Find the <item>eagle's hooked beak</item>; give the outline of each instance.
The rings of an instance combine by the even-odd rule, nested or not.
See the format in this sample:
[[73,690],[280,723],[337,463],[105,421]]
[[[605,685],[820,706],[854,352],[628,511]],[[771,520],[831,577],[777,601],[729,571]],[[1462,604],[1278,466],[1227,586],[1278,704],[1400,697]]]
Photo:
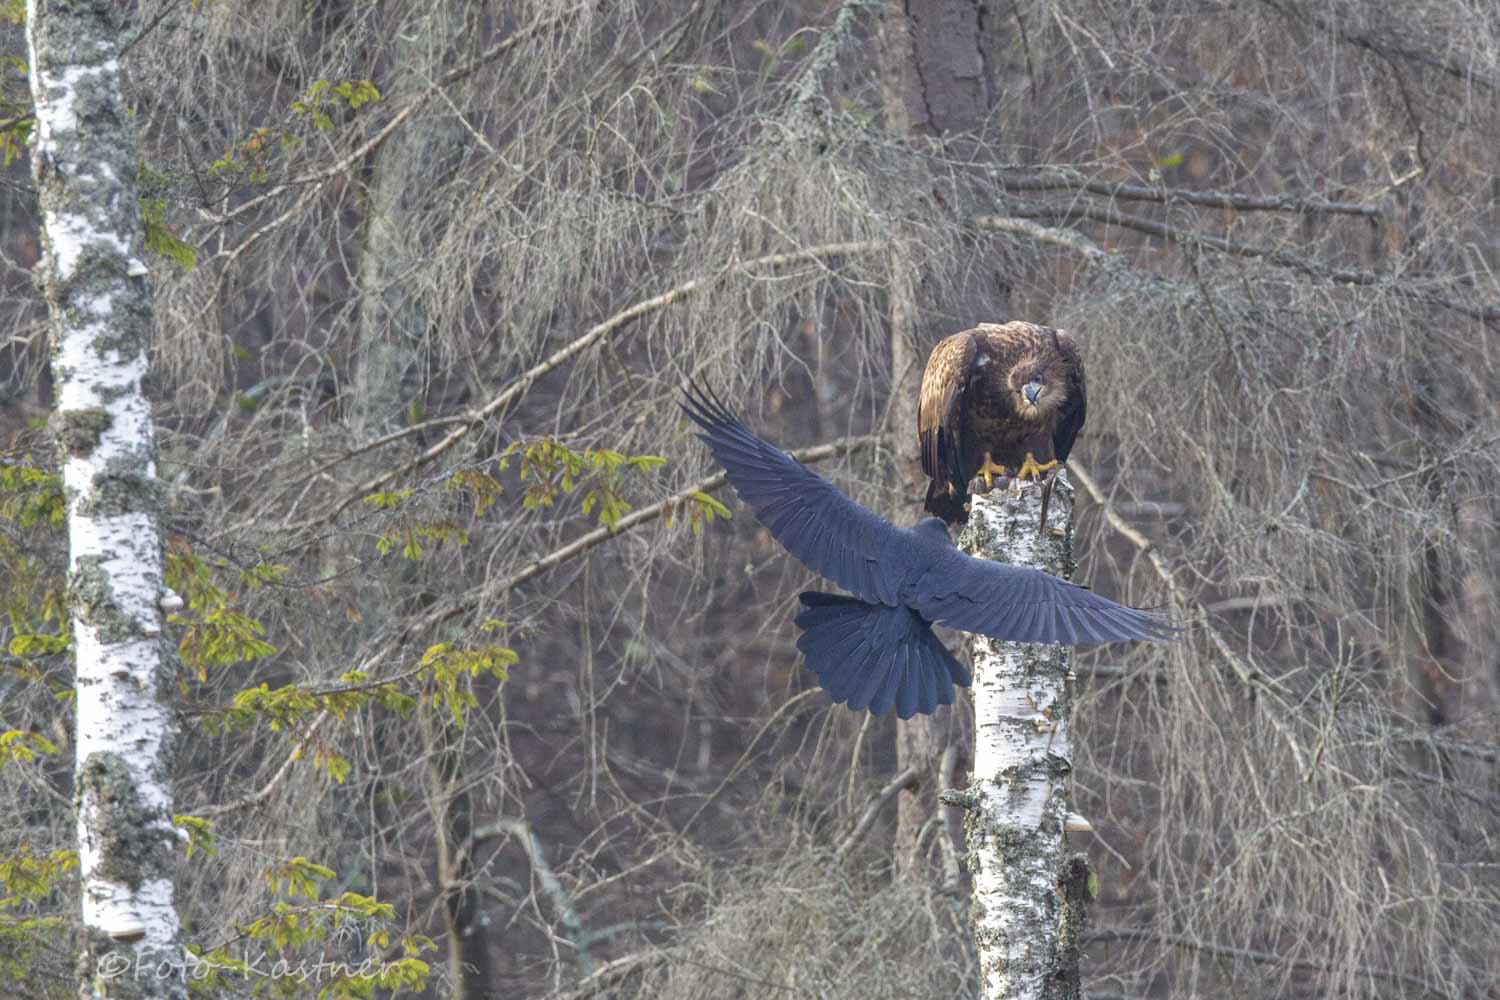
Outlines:
[[1039,397],[1044,390],[1044,385],[1039,381],[1034,379],[1026,384],[1023,388],[1023,393],[1030,404],[1035,406]]

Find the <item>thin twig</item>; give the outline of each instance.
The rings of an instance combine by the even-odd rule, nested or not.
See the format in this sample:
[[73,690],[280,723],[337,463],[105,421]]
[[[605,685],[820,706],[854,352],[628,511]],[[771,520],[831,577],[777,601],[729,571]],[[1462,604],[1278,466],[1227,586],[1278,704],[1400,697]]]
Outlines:
[[331,165],[278,184],[257,196],[220,215],[215,215],[204,210],[202,214],[210,221],[223,225],[278,197],[290,189],[306,185],[319,185],[347,171],[360,162],[365,156],[379,148],[406,121],[446,88],[486,66],[521,42],[573,18],[588,5],[581,4],[563,13],[540,21],[521,29],[494,45],[474,59],[448,72],[420,94],[416,95],[404,106],[371,138]]
[[1179,188],[1151,187],[1086,179],[1071,171],[1066,173],[1052,172],[1038,176],[1014,177],[996,173],[995,180],[1007,190],[1022,191],[1079,190],[1120,200],[1146,201],[1164,204],[1180,203],[1245,211],[1276,211],[1309,214],[1345,214],[1378,219],[1382,214],[1381,206],[1355,202],[1332,201],[1316,196],[1295,196],[1285,195],[1259,196],[1217,191],[1197,191]]
[[585,1000],[612,988],[621,980],[634,973],[644,971],[665,963],[671,957],[668,951],[648,951],[634,953],[609,961],[581,980],[576,987],[569,991],[546,995],[549,1000]]
[[1450,299],[1427,288],[1415,287],[1412,279],[1401,279],[1367,270],[1329,267],[1285,250],[1256,246],[1177,227],[1153,220],[1124,213],[1108,207],[1072,203],[1065,205],[1015,205],[1008,209],[1016,217],[1064,220],[1079,219],[1136,230],[1189,248],[1203,247],[1227,254],[1254,259],[1263,259],[1310,276],[1340,284],[1371,287],[1378,286],[1414,300],[1448,309],[1474,319],[1489,322],[1500,320],[1500,307],[1471,305]]
[[916,767],[908,767],[889,782],[870,798],[854,828],[845,836],[835,849],[835,859],[843,860],[868,830],[883,807],[904,789],[917,786],[920,781],[920,773]]
[[293,764],[302,759],[303,751],[318,729],[330,716],[330,711],[325,708],[314,718],[303,735],[298,738],[286,759],[268,781],[258,790],[229,802],[203,807],[191,815],[202,818],[213,818],[257,805],[265,800],[291,770]]
[[[1083,466],[1075,460],[1070,459],[1068,467],[1074,478],[1083,486],[1095,503],[1099,505],[1107,522],[1119,534],[1134,545],[1142,555],[1146,557],[1178,607],[1194,607],[1193,603],[1181,589],[1169,564],[1148,538],[1118,514],[1096,482]],[[1265,688],[1280,692],[1280,686],[1261,672],[1247,664],[1229,645],[1226,638],[1209,622],[1200,607],[1195,623],[1208,637],[1241,682],[1252,688]]]
[[[435,444],[398,467],[379,474],[361,484],[323,514],[295,527],[311,527],[331,522],[350,504],[441,456],[472,431],[520,399],[537,380],[641,317],[676,303],[718,282],[732,269],[733,264],[712,275],[693,279],[652,298],[638,302],[601,322],[521,375],[484,405],[465,414],[461,423]],[[829,244],[794,252],[765,255],[739,264],[742,269],[773,269],[800,262],[875,252],[886,246],[881,241],[857,241]]]
[[548,898],[560,922],[569,934],[568,940],[577,948],[580,967],[588,971],[592,966],[583,925],[571,898],[547,861],[543,846],[530,825],[525,820],[513,818],[501,818],[474,831],[472,837],[474,842],[480,842],[504,834],[516,836],[521,842],[543,891]]
[[[1088,943],[1118,941],[1143,942],[1187,948],[1209,954],[1240,959],[1261,964],[1286,965],[1293,967],[1332,971],[1344,967],[1331,961],[1316,959],[1294,959],[1273,953],[1203,941],[1187,935],[1161,932],[1146,928],[1111,927],[1092,930],[1086,933],[1085,938]],[[1417,977],[1385,970],[1363,967],[1356,970],[1358,974],[1405,984],[1435,995],[1446,995]]]

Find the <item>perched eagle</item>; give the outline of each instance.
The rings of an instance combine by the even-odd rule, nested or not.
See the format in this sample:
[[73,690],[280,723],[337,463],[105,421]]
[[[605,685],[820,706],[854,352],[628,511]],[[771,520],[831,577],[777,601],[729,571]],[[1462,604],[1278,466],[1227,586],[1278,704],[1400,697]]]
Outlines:
[[1066,460],[1086,415],[1086,391],[1082,358],[1075,343],[1065,332],[1021,321],[1001,325],[985,324],[943,339],[932,351],[924,373],[917,407],[922,469],[931,479],[925,502],[925,510],[949,523],[966,523],[969,483],[979,474],[989,489],[994,476],[1037,479]]
[[851,499],[789,455],[756,437],[713,395],[689,383],[683,408],[740,496],[770,533],[805,566],[852,592],[853,596],[804,591],[796,624],[804,630],[796,644],[834,701],[879,715],[894,709],[902,719],[954,702],[954,685],[968,686],[971,676],[930,630],[933,623],[1001,639],[1022,642],[1089,644],[1128,640],[1166,641],[1178,630],[1164,616],[1127,607],[1038,570],[975,558],[955,548],[941,519],[929,516],[912,528],[898,528]]

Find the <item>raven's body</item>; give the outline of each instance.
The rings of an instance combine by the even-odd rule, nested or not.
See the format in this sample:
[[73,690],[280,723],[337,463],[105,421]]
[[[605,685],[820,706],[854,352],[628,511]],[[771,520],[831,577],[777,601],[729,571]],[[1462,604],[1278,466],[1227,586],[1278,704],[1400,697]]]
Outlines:
[[805,631],[797,644],[835,701],[881,714],[896,708],[901,719],[953,702],[954,685],[968,685],[971,675],[931,633],[933,622],[1007,641],[1081,644],[1169,638],[1175,630],[1162,616],[1126,607],[1040,571],[972,557],[955,548],[941,519],[930,516],[911,528],[898,528],[854,501],[788,455],[754,436],[722,403],[703,392],[690,390],[684,407],[740,495],[777,540],[809,568],[852,592],[853,598],[808,591],[796,621]]
[[984,324],[941,340],[931,352],[923,375],[918,406],[918,430],[923,470],[931,479],[924,507],[950,524],[967,521],[968,486],[977,473],[986,476],[987,485],[996,475],[1035,479],[1066,460],[1086,415],[1086,387],[1081,353],[1066,332],[1021,321],[1001,325]]

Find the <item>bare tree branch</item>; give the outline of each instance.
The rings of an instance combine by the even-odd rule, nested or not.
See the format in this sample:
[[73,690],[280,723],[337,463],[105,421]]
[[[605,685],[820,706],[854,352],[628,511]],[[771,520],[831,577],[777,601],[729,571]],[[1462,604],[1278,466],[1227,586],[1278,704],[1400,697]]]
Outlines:
[[1312,5],[1293,8],[1280,0],[1261,0],[1261,2],[1290,20],[1299,20],[1309,23],[1346,44],[1366,50],[1387,59],[1399,57],[1436,70],[1465,84],[1476,84],[1492,92],[1500,88],[1500,83],[1468,67],[1458,65],[1408,45],[1400,44],[1389,38],[1378,39],[1369,35],[1350,32],[1317,12]]
[[1201,246],[1223,253],[1268,261],[1313,277],[1341,284],[1384,287],[1415,300],[1445,308],[1474,319],[1489,322],[1500,320],[1500,307],[1471,305],[1448,298],[1433,289],[1433,282],[1399,278],[1366,270],[1329,267],[1284,250],[1260,247],[1183,229],[1153,220],[1126,214],[1108,207],[1071,204],[1055,206],[1020,205],[1010,207],[1011,214],[1021,217],[1065,220],[1080,219],[1132,229],[1190,248]]
[[[1147,928],[1107,927],[1086,931],[1085,940],[1090,943],[1122,941],[1162,944],[1192,949],[1215,955],[1263,964],[1286,965],[1293,967],[1326,970],[1334,968],[1334,963],[1316,959],[1298,959],[1283,955],[1203,941],[1188,935],[1160,932]],[[1360,968],[1359,974],[1403,984],[1433,995],[1442,996],[1448,995],[1416,977],[1374,968]]]
[[[504,411],[523,396],[537,380],[578,355],[628,326],[638,318],[676,303],[719,282],[737,266],[732,264],[716,274],[691,280],[652,298],[637,303],[598,324],[521,375],[483,406],[470,411],[463,422],[435,444],[397,468],[386,471],[361,484],[323,514],[296,527],[307,527],[331,522],[350,504],[443,455],[473,430]],[[771,269],[806,261],[877,252],[885,245],[874,240],[831,244],[794,252],[767,255],[738,263],[738,269]]]
[[1006,190],[1019,191],[1077,190],[1125,201],[1145,201],[1163,204],[1183,203],[1206,207],[1236,209],[1242,211],[1275,211],[1308,214],[1344,214],[1379,219],[1383,214],[1381,206],[1356,202],[1334,201],[1317,196],[1267,195],[1259,196],[1217,191],[1198,191],[1184,188],[1152,187],[1087,179],[1073,171],[1045,173],[1039,176],[1014,176],[998,171],[991,175]]
[[854,827],[839,843],[835,851],[835,857],[842,861],[868,830],[878,815],[882,807],[904,789],[914,788],[920,781],[920,771],[915,767],[908,767],[889,782],[870,798]]

